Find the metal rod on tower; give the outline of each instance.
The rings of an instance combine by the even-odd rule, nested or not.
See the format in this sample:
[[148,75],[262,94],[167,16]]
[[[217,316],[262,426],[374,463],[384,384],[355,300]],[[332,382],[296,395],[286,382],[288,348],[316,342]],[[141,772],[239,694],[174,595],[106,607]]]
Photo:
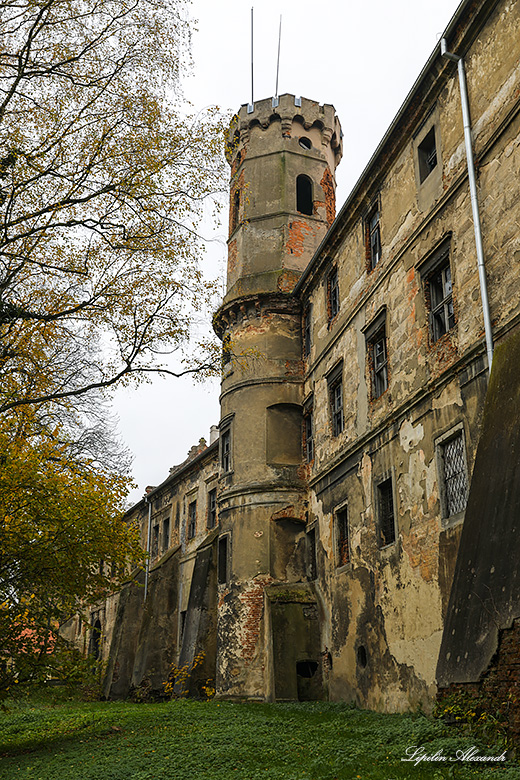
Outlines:
[[278,89],[279,73],[280,53],[281,35],[282,19],[282,15],[280,15],[279,30],[278,53],[277,58],[276,81],[275,94],[275,98],[278,98]]
[[251,105],[254,106],[254,83],[253,60],[253,6],[251,9]]

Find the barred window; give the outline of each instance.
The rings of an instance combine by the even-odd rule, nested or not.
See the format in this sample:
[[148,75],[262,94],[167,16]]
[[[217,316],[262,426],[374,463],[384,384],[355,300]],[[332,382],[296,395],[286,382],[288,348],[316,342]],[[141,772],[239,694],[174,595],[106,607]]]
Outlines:
[[338,567],[345,565],[349,562],[350,558],[349,541],[348,514],[347,507],[344,507],[336,513],[336,525],[337,547],[337,563]]
[[463,511],[467,505],[468,489],[463,438],[462,433],[440,445],[443,474],[444,502],[444,517],[450,517]]
[[392,480],[389,478],[379,484],[377,489],[378,495],[379,531],[379,543],[382,548],[395,542],[396,538],[395,521],[393,498]]

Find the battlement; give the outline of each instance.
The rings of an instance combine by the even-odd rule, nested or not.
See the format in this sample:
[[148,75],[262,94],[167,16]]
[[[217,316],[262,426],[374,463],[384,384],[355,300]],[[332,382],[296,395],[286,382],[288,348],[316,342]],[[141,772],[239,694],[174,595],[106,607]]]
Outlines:
[[297,128],[307,131],[314,127],[321,131],[321,145],[332,148],[337,166],[342,156],[342,135],[341,126],[333,105],[327,104],[321,105],[316,101],[286,93],[277,98],[270,98],[255,102],[253,106],[244,104],[233,118],[230,125],[226,156],[231,165],[239,149],[248,144],[250,132],[253,127],[258,126],[265,130],[274,125],[279,125],[281,137],[288,138],[299,135]]

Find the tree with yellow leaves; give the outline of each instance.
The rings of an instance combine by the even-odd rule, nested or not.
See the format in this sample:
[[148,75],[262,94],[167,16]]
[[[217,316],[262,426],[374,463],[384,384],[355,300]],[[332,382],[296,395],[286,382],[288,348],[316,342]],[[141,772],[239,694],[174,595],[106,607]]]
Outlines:
[[174,372],[162,356],[184,347],[189,339],[191,321],[213,290],[200,273],[199,219],[206,201],[217,203],[223,180],[222,123],[217,110],[190,116],[181,99],[180,76],[189,63],[189,25],[185,0],[0,0],[0,673],[3,690],[16,680],[41,678],[51,669],[53,652],[60,643],[59,626],[82,603],[102,597],[115,584],[109,573],[121,571],[139,559],[137,540],[121,520],[127,484],[108,455],[98,396],[115,384],[161,371],[174,374],[213,369],[213,361],[191,364]]
[[[63,399],[153,372],[173,373],[160,357],[182,347],[188,339],[193,311],[205,303],[212,288],[203,280],[198,263],[200,251],[197,227],[203,204],[223,187],[222,125],[216,110],[190,116],[181,107],[179,77],[187,62],[189,31],[185,0],[2,0],[0,10],[0,412],[23,405]],[[212,367],[207,363],[182,369],[180,373]]]

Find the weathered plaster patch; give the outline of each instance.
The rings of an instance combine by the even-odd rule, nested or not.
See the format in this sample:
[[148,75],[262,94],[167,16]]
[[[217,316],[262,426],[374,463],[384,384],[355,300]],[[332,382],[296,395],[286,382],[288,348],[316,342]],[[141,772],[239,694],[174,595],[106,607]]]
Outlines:
[[450,382],[443,390],[440,395],[432,398],[432,409],[442,409],[449,406],[455,405],[462,406],[463,404],[459,383]]
[[417,444],[424,438],[424,428],[421,423],[414,427],[410,420],[406,419],[401,425],[399,433],[401,446],[403,447],[404,451],[408,453],[412,448],[417,446]]

